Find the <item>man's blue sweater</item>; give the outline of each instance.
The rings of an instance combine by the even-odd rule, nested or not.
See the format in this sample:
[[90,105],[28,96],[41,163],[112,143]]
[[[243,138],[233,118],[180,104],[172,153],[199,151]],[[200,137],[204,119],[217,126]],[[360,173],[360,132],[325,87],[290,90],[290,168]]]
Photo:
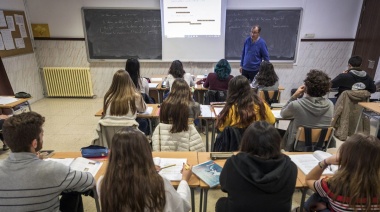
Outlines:
[[249,71],[258,71],[259,69],[260,64],[262,60],[269,61],[269,55],[267,47],[265,42],[264,39],[260,38],[257,41],[253,42],[252,41],[251,37],[248,37],[245,42],[244,45],[242,53],[241,61],[240,65],[244,70]]

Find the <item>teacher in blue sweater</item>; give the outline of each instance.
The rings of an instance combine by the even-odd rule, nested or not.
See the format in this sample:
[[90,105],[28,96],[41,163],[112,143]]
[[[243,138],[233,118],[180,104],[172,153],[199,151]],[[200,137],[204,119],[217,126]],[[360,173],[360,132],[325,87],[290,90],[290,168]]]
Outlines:
[[246,39],[244,43],[240,65],[240,73],[242,73],[242,75],[246,77],[247,77],[251,83],[255,76],[258,72],[260,64],[262,60],[269,61],[269,55],[265,40],[260,37],[261,27],[258,25],[256,25],[251,28],[251,36]]

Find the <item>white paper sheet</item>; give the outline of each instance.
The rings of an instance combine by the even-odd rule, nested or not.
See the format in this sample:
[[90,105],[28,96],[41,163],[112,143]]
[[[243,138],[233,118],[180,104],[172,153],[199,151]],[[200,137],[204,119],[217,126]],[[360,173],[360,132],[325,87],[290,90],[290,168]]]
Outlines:
[[25,46],[24,39],[22,38],[15,38],[15,40],[14,38],[17,49],[25,48]]
[[175,166],[163,169],[159,172],[160,175],[166,178],[171,181],[180,181],[182,178],[181,169],[182,171],[183,163],[187,163],[187,159],[185,158],[164,158],[154,157],[153,160],[155,164],[161,167],[164,167],[170,165],[175,164]]
[[25,25],[19,25],[19,29],[21,37],[23,38],[27,38],[28,36],[26,30]]
[[156,88],[158,85],[158,83],[149,83],[149,88]]
[[94,177],[101,167],[103,163],[101,162],[88,159],[81,157],[79,157],[75,159],[73,158],[64,158],[60,159],[52,158],[44,159],[47,161],[53,161],[69,166],[73,169],[78,171],[87,172],[91,173]]
[[5,50],[5,48],[3,40],[1,34],[0,35],[0,50]]
[[201,116],[207,118],[215,117],[214,113],[211,110],[210,105],[200,105],[201,109]]
[[8,29],[12,31],[15,31],[15,26],[13,16],[6,16],[6,21],[8,25]]
[[0,10],[0,27],[6,27],[7,25],[4,14],[3,10]]
[[150,78],[151,81],[160,82],[164,79],[161,78]]
[[272,112],[275,118],[278,119],[282,119],[282,116],[280,114],[281,110],[272,110]]
[[0,31],[2,35],[3,40],[6,51],[7,50],[15,49],[15,45],[14,44],[12,35],[10,30],[8,29],[0,29]]
[[14,16],[15,18],[15,23],[18,25],[24,25],[24,19],[22,15],[15,14]]
[[153,107],[147,107],[145,112],[141,113],[138,114],[149,115],[153,112]]
[[0,104],[3,105],[12,103],[18,101],[19,99],[12,97],[8,97],[0,96]]

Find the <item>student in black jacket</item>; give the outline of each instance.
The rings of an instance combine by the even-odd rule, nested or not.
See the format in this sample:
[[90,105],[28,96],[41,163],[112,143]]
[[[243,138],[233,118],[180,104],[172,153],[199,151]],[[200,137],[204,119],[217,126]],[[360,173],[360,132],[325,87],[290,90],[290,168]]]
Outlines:
[[335,95],[337,99],[343,91],[348,90],[367,90],[371,93],[374,93],[376,91],[376,87],[372,78],[363,70],[360,67],[362,63],[362,58],[359,56],[353,56],[348,60],[348,65],[349,69],[340,74],[331,81],[332,85],[331,84],[331,88],[338,88],[338,93]]
[[223,197],[218,200],[216,204],[216,212],[227,211],[239,212],[242,211],[290,211],[291,207],[292,197],[295,187],[297,175],[297,167],[288,156],[281,153],[280,147],[281,137],[275,128],[271,125],[264,121],[258,121],[250,125],[244,133],[241,142],[241,152],[227,160],[221,173],[220,178],[220,183],[222,191],[228,193],[228,197]]

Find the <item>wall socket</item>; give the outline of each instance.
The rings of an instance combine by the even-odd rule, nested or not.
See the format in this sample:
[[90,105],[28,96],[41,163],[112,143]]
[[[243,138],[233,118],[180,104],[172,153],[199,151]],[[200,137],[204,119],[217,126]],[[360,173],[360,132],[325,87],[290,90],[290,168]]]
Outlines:
[[314,38],[315,36],[315,34],[313,33],[306,33],[304,37],[305,38]]

